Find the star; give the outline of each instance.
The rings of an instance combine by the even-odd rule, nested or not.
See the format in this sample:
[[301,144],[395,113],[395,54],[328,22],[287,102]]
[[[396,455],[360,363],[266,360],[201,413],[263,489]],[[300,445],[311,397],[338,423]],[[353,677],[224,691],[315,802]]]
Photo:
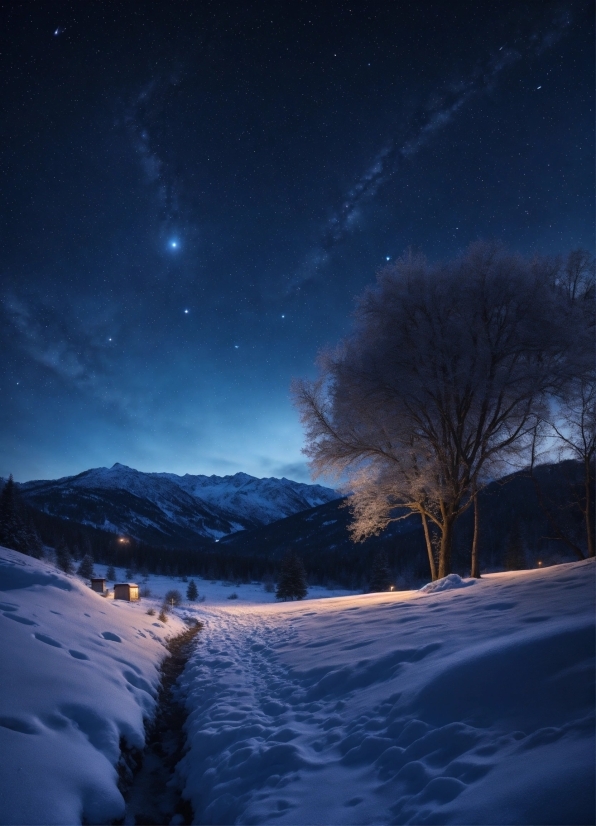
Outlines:
[[285,314],[282,314],[281,317],[283,320],[285,318]]
[[386,261],[390,261],[390,256],[386,256]]
[[188,309],[184,309],[184,314],[188,314],[189,312],[189,310]]
[[239,349],[239,345],[234,345],[235,349]]
[[178,243],[176,240],[172,240],[170,243],[170,247],[173,249],[177,249],[178,247]]

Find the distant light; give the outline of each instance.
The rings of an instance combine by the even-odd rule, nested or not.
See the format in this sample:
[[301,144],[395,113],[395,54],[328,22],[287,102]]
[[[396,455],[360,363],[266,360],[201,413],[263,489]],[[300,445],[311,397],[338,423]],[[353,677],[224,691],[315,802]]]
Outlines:
[[128,541],[129,540],[125,537],[119,537],[118,541],[121,543],[127,543]]
[[390,591],[394,591],[395,587],[396,586],[391,585],[390,587]]
[[110,338],[109,336],[108,341],[111,342],[112,340],[111,336]]
[[541,560],[540,559],[537,563],[537,564],[539,567],[543,565],[541,564],[543,564]]
[[386,261],[390,261],[390,256],[386,256]]
[[178,248],[178,243],[176,240],[172,240],[170,243],[170,247],[174,249]]
[[188,309],[184,309],[184,313],[187,314],[189,313],[189,310]]

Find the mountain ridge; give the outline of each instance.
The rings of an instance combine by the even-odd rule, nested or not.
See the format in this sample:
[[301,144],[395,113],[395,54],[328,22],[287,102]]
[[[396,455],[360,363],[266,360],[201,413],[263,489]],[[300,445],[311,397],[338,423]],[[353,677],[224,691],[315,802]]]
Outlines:
[[146,473],[116,462],[111,468],[92,468],[76,475],[52,480],[32,480],[18,485],[24,499],[32,505],[50,514],[115,532],[128,534],[140,540],[187,547],[193,543],[193,537],[214,540],[245,529],[258,527],[340,497],[337,492],[319,485],[310,485],[283,478],[268,477],[260,479],[241,472],[223,477],[187,474],[183,476],[165,472]]

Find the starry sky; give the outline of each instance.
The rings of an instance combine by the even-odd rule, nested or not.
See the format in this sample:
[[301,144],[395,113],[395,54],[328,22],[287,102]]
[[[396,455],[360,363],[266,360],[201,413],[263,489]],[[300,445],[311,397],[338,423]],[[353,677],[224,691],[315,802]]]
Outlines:
[[378,268],[413,246],[433,260],[453,256],[477,238],[493,238],[522,253],[564,253],[580,245],[594,251],[593,6],[588,2],[438,2],[208,2],[35,2],[9,3],[0,34],[2,106],[0,153],[0,475],[17,479],[52,478],[118,462],[146,471],[283,476],[308,482],[300,425],[288,393],[292,376],[314,376],[316,352],[349,332],[354,297],[373,281]]

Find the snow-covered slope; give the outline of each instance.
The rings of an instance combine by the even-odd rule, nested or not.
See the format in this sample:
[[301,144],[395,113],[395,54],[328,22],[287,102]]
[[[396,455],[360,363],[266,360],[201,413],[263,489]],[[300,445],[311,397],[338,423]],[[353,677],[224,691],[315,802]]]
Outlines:
[[259,526],[338,497],[334,491],[317,485],[305,485],[285,479],[257,479],[241,473],[226,477],[186,476],[164,473],[144,473],[116,463],[110,468],[91,469],[76,476],[47,481],[30,481],[20,486],[23,496],[33,505],[51,514],[116,532],[126,533],[154,544],[174,543],[187,548],[198,537],[218,538],[244,528]]
[[594,560],[539,570],[491,575],[471,584],[456,577],[427,591],[380,594],[265,606],[199,607],[198,612],[207,623],[196,652],[183,677],[188,695],[190,749],[179,768],[198,823],[318,824],[408,823],[501,824],[594,824]]
[[142,748],[144,741],[143,719],[152,716],[158,679],[157,667],[165,654],[163,639],[185,627],[172,615],[167,627],[146,615],[143,603],[132,604],[104,599],[87,588],[78,578],[61,574],[47,564],[0,547],[0,802],[0,824],[49,824],[108,823],[124,815],[124,802],[117,786],[121,738],[130,747]]

